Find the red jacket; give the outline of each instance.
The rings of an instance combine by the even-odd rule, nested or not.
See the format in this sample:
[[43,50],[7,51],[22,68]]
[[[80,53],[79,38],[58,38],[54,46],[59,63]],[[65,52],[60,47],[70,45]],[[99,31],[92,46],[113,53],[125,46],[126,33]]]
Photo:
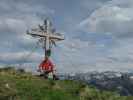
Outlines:
[[53,63],[48,59],[43,61],[42,61],[40,65],[39,64],[39,69],[41,69],[45,71],[53,71],[54,67]]

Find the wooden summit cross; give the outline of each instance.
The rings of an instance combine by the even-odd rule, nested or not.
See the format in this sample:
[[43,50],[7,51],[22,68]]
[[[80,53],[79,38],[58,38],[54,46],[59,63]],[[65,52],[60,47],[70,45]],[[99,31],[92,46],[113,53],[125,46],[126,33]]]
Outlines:
[[[28,30],[27,33],[28,34],[39,39],[39,40],[43,45],[43,47],[45,51],[45,56],[50,56],[51,55],[51,49],[53,45],[56,45],[56,42],[59,41],[64,40],[64,36],[62,34],[58,33],[57,34],[55,30],[52,26],[52,23],[49,21],[51,20],[45,19],[43,25],[38,25],[38,28],[32,29],[31,29],[30,33]],[[49,52],[50,54],[48,54]]]

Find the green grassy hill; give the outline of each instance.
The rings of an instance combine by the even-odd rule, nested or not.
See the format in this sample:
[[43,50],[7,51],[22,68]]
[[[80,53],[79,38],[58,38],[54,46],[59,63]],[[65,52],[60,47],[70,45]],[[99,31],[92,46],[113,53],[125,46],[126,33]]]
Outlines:
[[89,86],[83,83],[75,81],[71,81],[67,80],[62,81],[58,80],[58,81],[49,80],[45,80],[42,78],[40,78],[29,73],[26,73],[22,71],[17,71],[11,68],[2,68],[4,69],[0,69],[0,100],[133,100],[133,97],[120,97],[119,94],[111,92],[103,91],[98,90],[91,86]]

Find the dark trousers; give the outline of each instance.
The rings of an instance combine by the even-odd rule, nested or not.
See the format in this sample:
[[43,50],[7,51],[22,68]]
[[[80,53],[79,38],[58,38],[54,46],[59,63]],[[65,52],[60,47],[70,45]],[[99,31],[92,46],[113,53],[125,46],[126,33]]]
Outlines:
[[[48,79],[48,74],[52,72],[53,71],[45,71],[41,74],[39,75],[42,76],[46,79]],[[54,73],[53,76],[53,80],[59,80],[59,79]]]

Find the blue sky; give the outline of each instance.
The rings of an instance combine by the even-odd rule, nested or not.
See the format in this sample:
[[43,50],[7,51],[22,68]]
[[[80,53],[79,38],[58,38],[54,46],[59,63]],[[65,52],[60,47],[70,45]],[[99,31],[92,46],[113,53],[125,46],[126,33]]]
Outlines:
[[1,33],[0,40],[0,66],[7,65],[17,65],[23,62],[23,67],[29,70],[33,70],[37,69],[37,65],[39,64],[43,57],[43,53],[42,49],[38,46],[38,48],[32,55],[28,57],[28,60],[24,61],[24,55],[28,55],[36,45],[36,39],[33,38],[25,34],[26,30],[37,26],[38,24],[42,23],[44,18],[48,17],[52,20],[53,24],[56,28],[57,31],[62,33],[66,36],[66,40],[58,43],[58,46],[51,49],[54,51],[51,59],[53,60],[56,65],[57,70],[60,72],[85,72],[94,70],[99,71],[113,70],[116,71],[133,71],[132,63],[133,61],[133,27],[133,16],[132,12],[133,8],[133,0],[53,0],[7,0],[0,0],[0,35]]

